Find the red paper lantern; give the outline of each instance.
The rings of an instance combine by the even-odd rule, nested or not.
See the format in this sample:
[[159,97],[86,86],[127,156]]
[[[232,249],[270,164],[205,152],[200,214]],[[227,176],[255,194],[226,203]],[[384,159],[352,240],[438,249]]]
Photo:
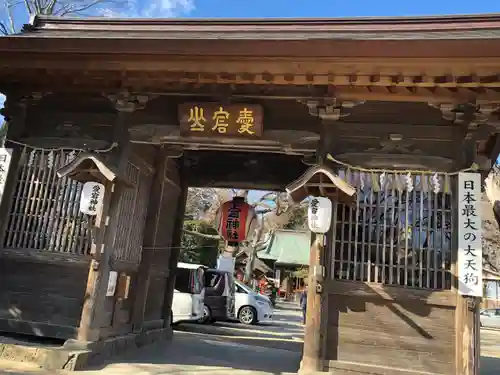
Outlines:
[[227,241],[237,243],[244,241],[253,234],[253,232],[258,224],[256,214],[254,208],[243,200],[245,199],[236,196],[233,200],[223,203],[217,213],[216,221],[218,224],[218,233]]

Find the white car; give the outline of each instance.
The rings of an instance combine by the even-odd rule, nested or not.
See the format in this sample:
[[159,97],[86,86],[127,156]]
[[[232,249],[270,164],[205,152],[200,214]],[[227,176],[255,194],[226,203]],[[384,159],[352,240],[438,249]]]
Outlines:
[[493,308],[491,309],[481,309],[480,312],[480,326],[482,327],[489,328],[493,328],[500,329],[500,308]]
[[249,325],[264,321],[268,321],[272,319],[273,313],[273,306],[269,298],[256,292],[242,282],[235,280],[236,291],[235,296],[235,309],[238,319],[241,323]]

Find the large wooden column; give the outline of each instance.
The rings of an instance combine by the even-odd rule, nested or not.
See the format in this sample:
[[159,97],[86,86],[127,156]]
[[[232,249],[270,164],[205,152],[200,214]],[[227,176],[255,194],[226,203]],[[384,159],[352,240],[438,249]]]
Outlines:
[[101,338],[101,328],[104,327],[105,301],[111,266],[111,260],[114,250],[113,246],[116,235],[117,223],[120,219],[117,215],[117,210],[123,189],[127,188],[127,182],[115,173],[116,169],[112,162],[113,158],[107,159],[96,154],[84,153],[65,166],[59,169],[57,174],[60,178],[67,177],[80,182],[95,181],[103,184],[105,189],[102,205],[95,218],[93,229],[94,234],[91,249],[91,258],[84,300],[77,338],[81,343],[96,341]]
[[[178,202],[181,194],[178,178],[178,166],[177,159],[181,154],[162,148],[157,153],[156,173],[151,192],[144,236],[142,258],[139,266],[132,321],[134,332],[139,332],[147,328],[158,328],[165,325],[164,319],[170,319],[164,316],[160,304],[153,304],[159,307],[151,309],[150,317],[145,316],[148,302],[155,301],[163,301],[165,294],[163,290],[161,295],[155,295],[156,288],[151,288],[151,279],[154,277],[168,280],[171,274],[170,259],[173,250],[172,245],[173,241],[172,237],[175,232],[174,227],[176,220],[177,206],[184,204]],[[149,319],[145,328],[145,318]]]
[[[322,263],[325,240],[325,236],[321,234],[316,234],[311,232],[311,244],[307,293],[308,297],[306,309],[306,320],[304,336],[303,356],[300,368],[301,372],[323,371],[322,354],[321,324],[322,314],[322,285],[325,269],[323,262]],[[330,142],[330,135],[327,131],[325,122],[326,118],[320,102],[307,103],[311,115],[320,117],[321,121],[321,135],[316,154],[316,161],[317,165],[323,164],[327,149]],[[303,186],[306,187],[308,181],[302,181]],[[306,194],[311,194],[308,188],[306,188]],[[332,111],[325,111],[329,113]]]
[[[477,142],[482,136],[481,132],[491,132],[495,128],[500,131],[500,125],[496,116],[492,116],[498,109],[498,104],[486,104],[479,106],[472,104],[467,104],[458,109],[456,103],[440,104],[443,117],[457,125],[457,146],[455,150],[455,166],[457,170],[468,168],[475,163],[485,178],[490,169],[493,161],[486,155],[480,155],[478,151]],[[455,375],[479,375],[480,349],[480,308],[481,298],[458,295],[458,234],[453,232],[452,243],[452,265],[451,269],[453,280],[452,289],[457,295],[455,314]],[[454,179],[452,194],[453,227],[458,231],[460,211],[458,201],[458,182]],[[493,157],[498,154],[500,142],[493,146],[496,151]]]
[[112,253],[113,231],[108,231],[109,212],[114,209],[118,201],[117,193],[114,192],[115,186],[112,182],[105,183],[105,192],[102,209],[97,216],[95,223],[96,237],[92,247],[92,258],[88,275],[86,292],[77,339],[82,342],[97,341],[100,337],[100,323],[102,316],[102,310],[106,294],[106,290],[109,278],[110,266],[110,260]]
[[[92,260],[90,265],[86,293],[78,334],[78,340],[83,342],[96,341],[101,338],[101,327],[105,327],[104,321],[106,313],[105,308],[105,302],[114,248],[113,247],[119,222],[120,218],[118,209],[121,195],[126,186],[126,181],[114,175],[114,180],[103,180],[106,189],[102,211],[96,219],[96,236],[92,251]],[[113,140],[117,146],[109,153],[104,155],[104,166],[108,166],[120,176],[124,176],[129,161],[130,147],[128,129],[128,115],[144,105],[147,98],[140,98],[123,93],[108,96],[116,110],[116,117]]]
[[[455,375],[479,375],[480,347],[480,321],[479,323],[481,298],[477,297],[465,296],[458,294],[458,284],[459,280],[458,259],[459,246],[458,239],[459,217],[461,213],[459,209],[458,184],[456,179],[453,185],[452,199],[453,225],[457,233],[453,233],[452,246],[452,267],[451,269],[454,281],[451,289],[457,293],[455,316]],[[475,154],[475,149],[471,154]]]
[[[327,314],[326,309],[328,300],[324,286],[324,282],[327,271],[325,260],[330,258],[327,253],[331,251],[329,244],[325,240],[326,234],[319,234],[311,233],[311,247],[309,267],[307,312],[304,339],[303,356],[300,371],[304,373],[322,371],[324,366],[324,349]],[[308,196],[323,196],[335,201],[352,202],[356,190],[337,175],[328,167],[324,165],[325,150],[330,142],[330,135],[324,130],[327,124],[323,123],[323,133],[317,153],[317,164],[309,169],[297,180],[291,183],[286,189],[293,201],[300,202]],[[332,225],[328,233],[332,233],[334,229]]]
[[174,291],[177,264],[179,259],[182,233],[188,188],[185,177],[186,170],[181,166],[179,171],[180,179],[180,193],[177,204],[172,239],[172,250],[170,254],[169,264],[170,274],[167,280],[165,288],[165,293],[163,303],[163,310],[162,314],[164,321],[164,326],[166,327],[170,325],[171,321],[171,309]]
[[322,371],[322,338],[321,331],[322,309],[322,285],[324,268],[323,261],[324,241],[325,235],[319,234],[311,233],[311,245],[309,267],[309,273],[307,291],[308,296],[307,305],[307,311],[304,338],[303,359],[302,357],[301,371],[306,373],[316,371]]

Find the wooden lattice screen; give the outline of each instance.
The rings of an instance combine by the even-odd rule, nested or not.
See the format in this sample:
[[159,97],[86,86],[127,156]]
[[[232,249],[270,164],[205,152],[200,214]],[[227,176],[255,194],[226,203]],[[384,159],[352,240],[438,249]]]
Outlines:
[[148,198],[151,179],[151,175],[143,172],[140,168],[131,163],[127,164],[127,176],[128,180],[135,187],[125,189],[122,193],[118,207],[117,224],[117,228],[114,246],[114,259],[127,262],[138,264],[141,258],[143,234],[149,200]]
[[58,178],[56,172],[60,168],[72,160],[76,155],[75,150],[48,151],[34,150],[26,148],[22,151],[17,184],[11,203],[3,248],[21,250],[38,250],[85,255],[90,253],[91,236],[87,219],[79,210],[79,204],[82,184],[66,178]]
[[376,174],[343,172],[339,174],[358,189],[356,203],[352,206],[334,203],[333,225],[335,229],[333,248],[332,275],[333,279],[371,282],[392,285],[408,286],[429,289],[451,289],[451,264],[452,208],[453,196],[450,187],[449,177],[424,175],[411,176],[391,174]]

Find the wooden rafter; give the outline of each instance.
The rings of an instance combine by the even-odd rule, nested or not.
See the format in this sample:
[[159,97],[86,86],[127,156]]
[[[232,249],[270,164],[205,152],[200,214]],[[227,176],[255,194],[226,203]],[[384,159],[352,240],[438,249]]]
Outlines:
[[[237,96],[249,98],[303,100],[314,99],[314,96],[295,94],[292,89],[288,92],[288,89],[296,85],[281,86],[289,93],[277,95],[262,93],[256,94],[241,92],[235,92],[229,87],[231,83],[214,81],[201,83],[195,80],[178,80],[174,81],[153,79],[112,79],[111,77],[100,79],[69,77],[68,80],[59,78],[58,80],[52,79],[36,79],[14,84],[2,79],[0,74],[0,91],[6,92],[12,89],[31,91],[61,91],[94,92],[98,91],[107,92],[115,92],[117,87],[134,92],[163,94],[170,83],[181,83],[185,85],[227,85],[228,89],[225,95],[232,97],[233,93]],[[449,103],[453,104],[472,103],[480,104],[487,103],[500,103],[500,89],[449,88],[441,87],[430,88],[402,87],[390,86],[386,87],[317,85],[315,87],[324,87],[323,96],[331,97],[341,101],[383,101],[437,103]],[[254,85],[266,86],[260,81],[255,81]],[[280,86],[267,81],[268,85]],[[239,85],[243,85],[243,82],[235,81]]]

